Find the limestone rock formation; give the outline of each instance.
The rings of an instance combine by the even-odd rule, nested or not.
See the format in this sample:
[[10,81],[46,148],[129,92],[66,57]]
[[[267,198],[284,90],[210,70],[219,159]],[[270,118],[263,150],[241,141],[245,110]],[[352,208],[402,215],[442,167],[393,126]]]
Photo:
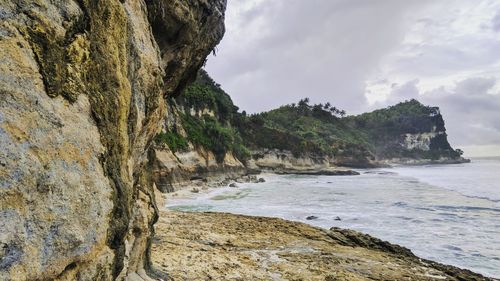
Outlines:
[[172,192],[192,185],[194,180],[201,179],[212,182],[220,182],[230,179],[234,179],[246,174],[248,170],[241,161],[237,159],[231,151],[225,152],[220,163],[214,153],[207,148],[201,146],[197,146],[187,140],[187,134],[184,128],[184,123],[180,115],[191,115],[195,118],[200,119],[202,115],[206,114],[212,117],[217,115],[214,111],[206,108],[197,111],[191,108],[189,109],[173,104],[167,104],[168,110],[164,117],[162,127],[162,132],[178,132],[181,137],[186,140],[186,150],[174,151],[165,144],[160,144],[156,143],[153,148],[155,158],[154,169],[154,180],[158,189],[162,192]]
[[71,280],[147,280],[148,252],[157,212],[153,194],[151,177],[146,168],[149,164],[147,151],[153,137],[158,132],[165,109],[164,96],[177,95],[192,78],[223,35],[225,0],[145,0],[99,1],[95,0],[67,1],[45,0],[0,0],[0,257],[0,280],[44,280],[48,279]]
[[252,158],[248,161],[247,166],[251,169],[259,169],[271,171],[278,174],[292,174],[315,175],[358,175],[359,173],[344,167],[337,166],[335,158],[328,155],[305,154],[296,156],[291,152],[286,150],[271,149],[262,149],[252,151]]

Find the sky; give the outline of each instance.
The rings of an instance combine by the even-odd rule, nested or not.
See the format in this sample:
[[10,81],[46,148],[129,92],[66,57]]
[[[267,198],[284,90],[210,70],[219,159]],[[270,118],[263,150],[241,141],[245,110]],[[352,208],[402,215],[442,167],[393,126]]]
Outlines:
[[236,105],[248,112],[261,112],[308,97],[314,102],[329,102],[352,115],[415,98],[427,105],[439,106],[444,117],[450,142],[455,147],[464,149],[467,156],[479,156],[500,155],[500,1],[494,0],[304,0],[230,0],[226,11],[226,35],[217,48],[217,54],[209,58],[206,67],[207,71],[232,97]]

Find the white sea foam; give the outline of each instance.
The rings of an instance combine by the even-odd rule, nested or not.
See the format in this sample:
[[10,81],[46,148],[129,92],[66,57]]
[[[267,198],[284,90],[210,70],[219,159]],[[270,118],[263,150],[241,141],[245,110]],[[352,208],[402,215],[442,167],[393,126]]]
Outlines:
[[500,157],[494,157],[490,158],[482,158],[472,159],[472,163],[461,164],[457,165],[435,165],[416,167],[407,166],[398,167],[394,169],[399,175],[414,177],[424,182],[437,186],[460,192],[464,195],[468,196],[488,199],[494,201],[500,202]]

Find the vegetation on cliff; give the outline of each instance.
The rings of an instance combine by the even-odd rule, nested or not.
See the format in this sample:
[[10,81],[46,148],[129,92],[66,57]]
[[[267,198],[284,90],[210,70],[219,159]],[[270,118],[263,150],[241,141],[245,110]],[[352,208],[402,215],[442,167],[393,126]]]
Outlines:
[[437,160],[441,158],[450,159],[460,159],[462,151],[453,149],[448,142],[443,119],[438,108],[426,106],[415,100],[406,101],[390,107],[359,115],[345,117],[346,112],[328,103],[322,104],[310,104],[307,97],[294,104],[285,105],[270,111],[248,116],[244,111],[240,113],[228,94],[202,69],[195,82],[188,86],[183,95],[170,99],[170,103],[181,108],[181,123],[186,133],[185,137],[174,131],[161,133],[156,140],[167,144],[173,152],[187,148],[187,141],[213,152],[219,162],[223,161],[227,152],[233,152],[237,158],[244,162],[249,159],[251,150],[274,149],[292,152],[295,157],[324,156],[332,157],[338,165],[363,167],[370,166],[377,160],[405,158],[412,159]]
[[[409,158],[438,160],[441,156],[452,159],[457,159],[461,157],[461,150],[454,150],[448,142],[443,118],[438,107],[425,106],[413,98],[412,100],[399,103],[393,106],[356,116],[351,116],[344,119],[345,123],[363,134],[367,140],[371,141],[372,150],[380,159],[404,157]],[[417,137],[428,135],[428,139]],[[417,139],[411,140],[411,136],[416,136]],[[406,145],[400,145],[406,142]]]
[[238,113],[238,107],[235,106],[228,94],[226,94],[219,84],[215,83],[204,70],[200,70],[195,81],[186,88],[182,95],[168,99],[168,103],[172,106],[179,109],[181,125],[185,132],[185,136],[180,135],[176,128],[171,128],[167,131],[162,132],[155,138],[156,142],[165,144],[174,152],[186,150],[189,148],[188,141],[196,147],[201,147],[214,153],[217,162],[222,163],[227,152],[232,152],[240,161],[245,162],[250,155],[249,150],[244,146],[240,133],[234,126],[242,118],[242,114]]
[[[357,131],[345,124],[340,116],[344,115],[345,111],[336,109],[328,104],[319,104],[309,105],[308,98],[302,100],[297,104],[286,105],[279,108],[252,116],[242,129],[248,132],[244,135],[248,136],[248,145],[255,148],[259,147],[284,149],[292,151],[295,155],[300,156],[308,154],[325,155],[355,159],[362,159],[367,161],[373,158],[368,148],[370,144]],[[265,134],[259,133],[264,130]],[[287,141],[282,142],[283,139]]]

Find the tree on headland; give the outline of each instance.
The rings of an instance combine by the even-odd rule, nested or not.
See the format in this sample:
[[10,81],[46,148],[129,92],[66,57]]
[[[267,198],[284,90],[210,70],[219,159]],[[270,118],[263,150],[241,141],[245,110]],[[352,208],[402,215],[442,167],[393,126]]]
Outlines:
[[299,114],[305,116],[322,116],[324,117],[328,115],[336,117],[342,117],[346,116],[346,110],[341,110],[334,106],[333,107],[329,101],[324,104],[320,103],[311,105],[309,103],[310,99],[306,97],[302,99],[296,104],[294,102],[287,107],[296,108]]

